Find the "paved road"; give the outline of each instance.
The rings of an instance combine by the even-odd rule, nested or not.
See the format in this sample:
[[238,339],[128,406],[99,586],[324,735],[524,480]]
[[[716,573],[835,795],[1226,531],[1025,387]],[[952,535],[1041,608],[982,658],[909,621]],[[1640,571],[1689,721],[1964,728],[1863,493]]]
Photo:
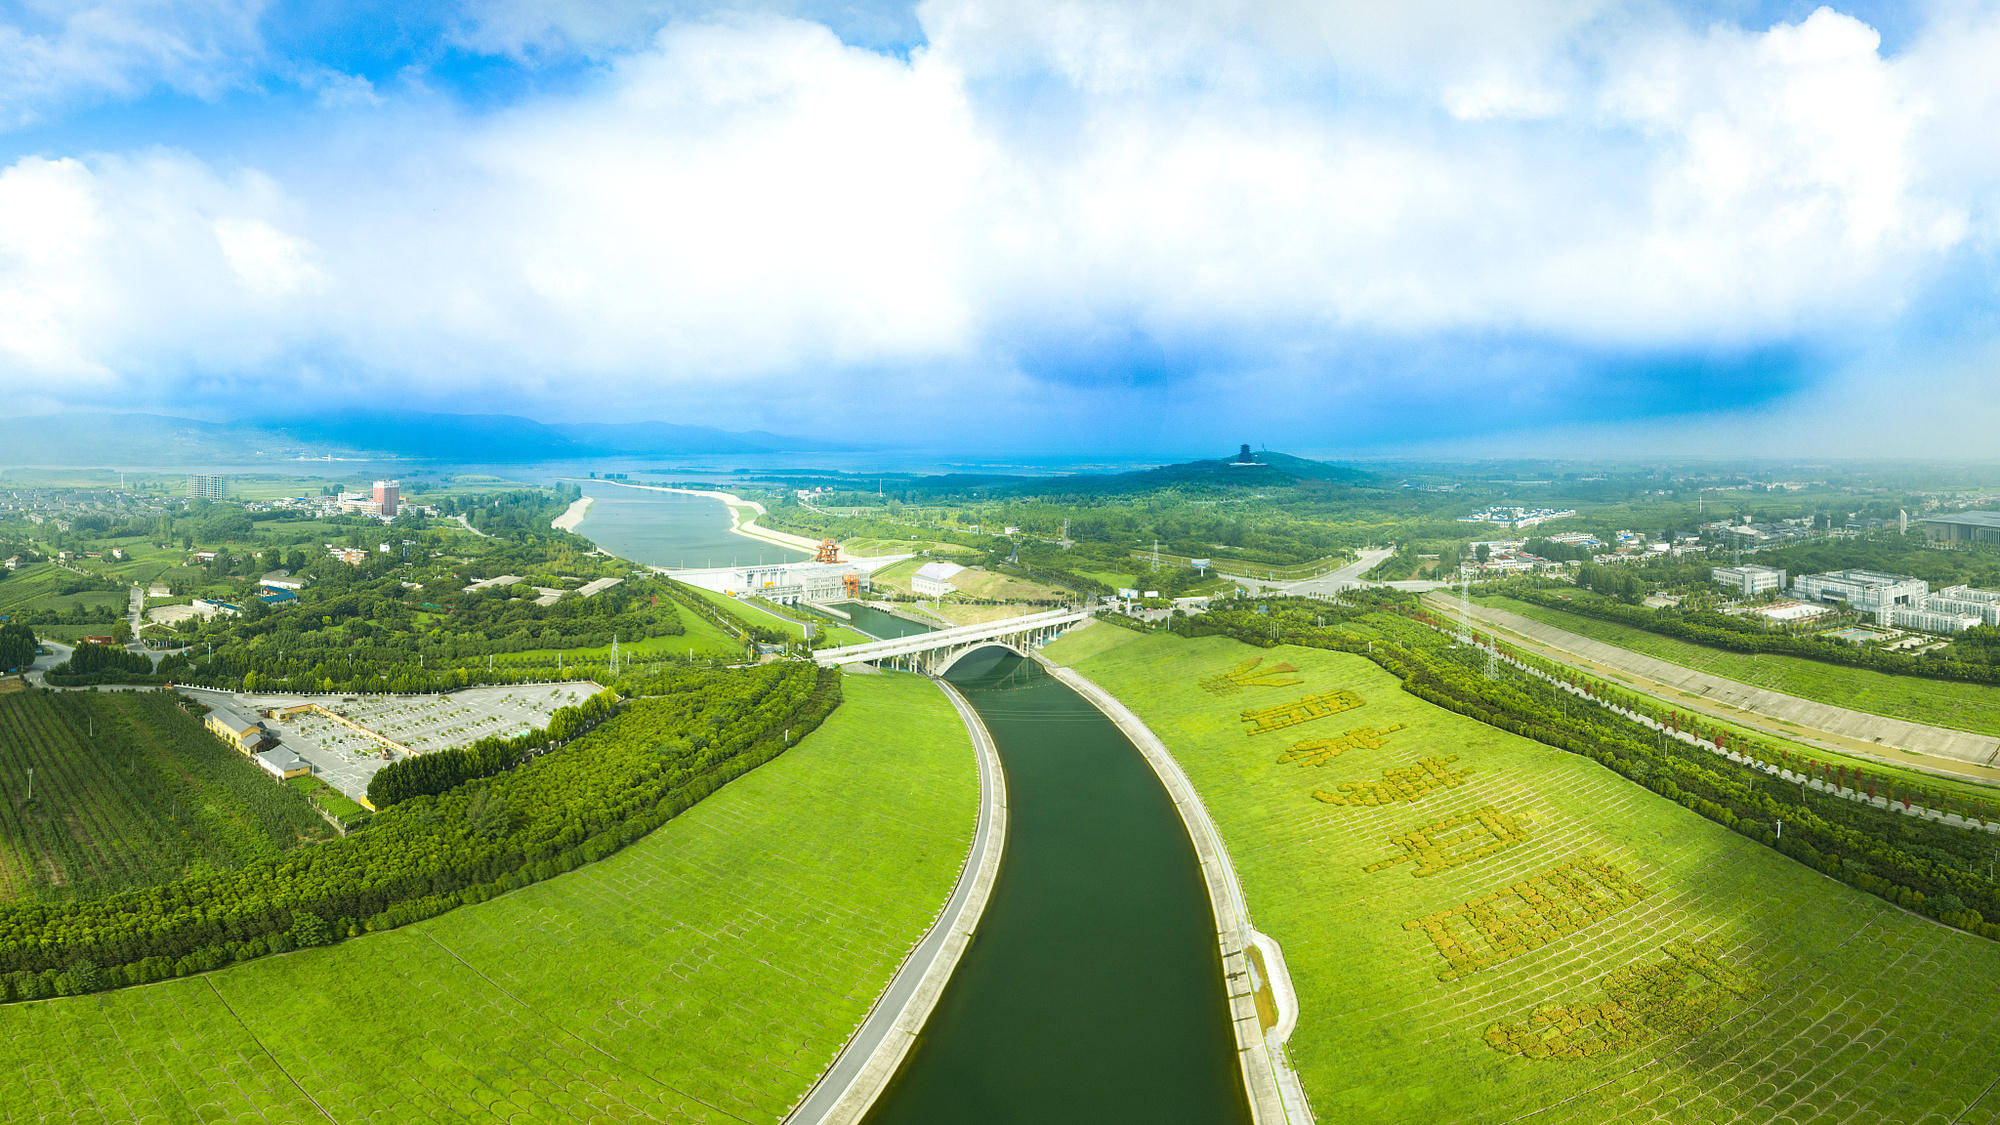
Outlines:
[[1474,620],[1531,642],[1528,646],[1567,663],[1612,672],[1643,690],[1681,705],[1777,735],[1884,762],[1986,781],[2000,780],[2000,739],[1857,711],[1740,683],[1593,639],[1504,610],[1473,604],[1469,612]]
[[1363,584],[1360,577],[1394,553],[1387,549],[1368,549],[1360,552],[1356,561],[1323,575],[1299,580],[1272,580],[1253,576],[1226,574],[1221,575],[1256,590],[1266,590],[1286,594],[1329,594]]

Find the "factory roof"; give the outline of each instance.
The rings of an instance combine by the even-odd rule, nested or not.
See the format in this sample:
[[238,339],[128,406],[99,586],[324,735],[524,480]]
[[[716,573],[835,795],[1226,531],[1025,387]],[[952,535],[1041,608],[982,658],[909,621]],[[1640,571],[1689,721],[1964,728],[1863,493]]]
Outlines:
[[1990,511],[1968,511],[1927,517],[1920,522],[2000,528],[2000,512]]

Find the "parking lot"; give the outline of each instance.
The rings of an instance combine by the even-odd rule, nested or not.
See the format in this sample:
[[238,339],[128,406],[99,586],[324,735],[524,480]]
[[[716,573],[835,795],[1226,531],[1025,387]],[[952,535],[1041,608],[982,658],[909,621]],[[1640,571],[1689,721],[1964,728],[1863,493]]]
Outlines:
[[312,765],[315,775],[351,797],[363,798],[374,773],[406,752],[419,754],[464,745],[489,736],[508,737],[544,727],[555,709],[575,704],[603,689],[588,681],[475,687],[448,694],[420,695],[305,695],[217,692],[191,688],[189,696],[210,705],[222,704],[249,716],[306,704],[314,704],[339,717],[303,710],[287,717],[262,720],[282,745]]

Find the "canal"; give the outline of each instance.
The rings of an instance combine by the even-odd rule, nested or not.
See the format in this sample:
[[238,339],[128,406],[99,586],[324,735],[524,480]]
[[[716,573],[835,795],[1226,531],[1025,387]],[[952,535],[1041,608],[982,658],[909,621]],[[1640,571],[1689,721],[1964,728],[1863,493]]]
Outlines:
[[993,647],[967,656],[948,674],[992,732],[1006,775],[1009,819],[1002,866],[976,935],[902,1069],[869,1116],[869,1125],[1014,1125],[1086,1122],[1092,1125],[1231,1125],[1249,1120],[1225,995],[1213,915],[1193,845],[1171,799],[1138,750],[1104,714],[1033,662]]

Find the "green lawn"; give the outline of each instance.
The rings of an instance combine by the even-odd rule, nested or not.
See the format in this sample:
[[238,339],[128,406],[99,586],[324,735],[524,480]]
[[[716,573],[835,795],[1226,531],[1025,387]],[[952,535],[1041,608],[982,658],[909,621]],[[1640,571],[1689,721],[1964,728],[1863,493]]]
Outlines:
[[977,807],[976,764],[959,718],[935,686],[916,677],[885,675],[850,679],[844,705],[798,747],[722,789],[633,846],[591,866],[433,920],[326,948],[267,958],[207,975],[85,997],[0,1006],[0,1120],[81,1122],[188,1121],[778,1121],[820,1074],[947,898],[969,848]]
[[[1967,1122],[1999,1119],[2000,945],[1932,923],[1845,887],[1626,781],[1596,764],[1433,707],[1402,692],[1396,680],[1361,657],[1300,648],[1254,649],[1223,638],[1188,640],[1092,627],[1048,646],[1132,706],[1175,752],[1216,820],[1239,872],[1255,924],[1281,943],[1302,1007],[1289,1049],[1320,1121]],[[1253,735],[1240,713],[1341,689],[1359,697],[1351,710]],[[1302,683],[1215,694],[1199,685],[1252,656],[1295,665]],[[1593,921],[1563,889],[1561,866],[1586,856],[1611,866],[1630,890],[1594,876],[1602,916]],[[1432,758],[1454,784],[1374,787]],[[1532,1057],[1514,1049],[1535,1044],[1591,1050],[1583,1058]],[[1386,804],[1322,802],[1315,792],[1353,800],[1370,794]],[[1567,933],[1550,931],[1546,916],[1580,923]]]
[[1594,639],[1725,678],[1821,702],[1910,721],[1986,734],[2000,735],[2000,686],[1962,683],[1895,675],[1782,655],[1734,653],[1678,640],[1627,626],[1545,608],[1507,598],[1489,597],[1478,601]]

